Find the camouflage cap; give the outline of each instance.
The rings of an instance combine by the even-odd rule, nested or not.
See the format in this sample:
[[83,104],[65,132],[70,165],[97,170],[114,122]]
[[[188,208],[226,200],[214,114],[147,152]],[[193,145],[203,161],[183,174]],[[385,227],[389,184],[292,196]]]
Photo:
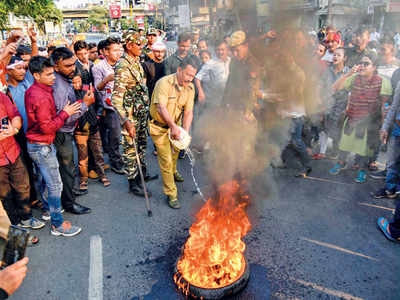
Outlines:
[[246,42],[247,39],[246,34],[244,31],[237,31],[233,33],[230,38],[230,47],[236,47]]
[[158,33],[156,29],[154,28],[150,28],[148,31],[147,35],[158,35]]
[[123,44],[125,44],[125,45],[130,42],[133,42],[139,44],[139,43],[144,44],[144,42],[143,38],[138,31],[130,30],[125,33],[124,34],[122,38]]

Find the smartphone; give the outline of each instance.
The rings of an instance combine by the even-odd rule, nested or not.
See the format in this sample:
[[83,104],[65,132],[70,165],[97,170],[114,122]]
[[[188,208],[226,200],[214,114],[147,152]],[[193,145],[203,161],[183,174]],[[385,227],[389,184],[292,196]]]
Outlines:
[[25,257],[26,253],[26,247],[27,247],[30,234],[29,230],[12,225],[11,225],[9,229],[8,236],[5,247],[3,253],[2,264],[1,269],[6,268],[6,267],[15,263]]
[[20,37],[16,43],[17,43],[17,48],[21,45],[24,40],[24,37]]
[[6,130],[9,124],[9,119],[7,115],[5,118],[4,116],[1,120],[1,130]]

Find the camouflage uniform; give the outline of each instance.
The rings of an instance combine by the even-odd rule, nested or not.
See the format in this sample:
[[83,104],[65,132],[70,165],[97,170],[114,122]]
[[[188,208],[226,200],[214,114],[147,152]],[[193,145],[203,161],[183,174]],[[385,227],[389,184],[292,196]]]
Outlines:
[[[114,89],[112,95],[112,101],[114,108],[118,111],[122,125],[129,120],[134,124],[136,131],[136,136],[135,140],[139,153],[135,152],[131,137],[124,135],[122,136],[123,160],[128,176],[128,181],[137,177],[139,172],[136,157],[138,154],[142,165],[144,173],[146,168],[145,157],[147,142],[147,119],[149,108],[149,101],[148,90],[145,83],[143,69],[140,63],[140,58],[124,54],[116,66],[115,71],[115,78]],[[128,33],[127,40],[134,42],[140,38],[138,33]]]

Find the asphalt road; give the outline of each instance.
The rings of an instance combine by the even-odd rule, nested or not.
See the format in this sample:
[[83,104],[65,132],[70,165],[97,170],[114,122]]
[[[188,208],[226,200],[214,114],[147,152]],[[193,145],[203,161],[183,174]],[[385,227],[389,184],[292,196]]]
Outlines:
[[[376,229],[376,219],[381,216],[391,217],[395,200],[373,200],[368,194],[379,186],[380,182],[369,180],[367,184],[362,185],[351,182],[354,174],[349,170],[338,176],[326,175],[333,161],[314,162],[313,176],[335,181],[327,182],[311,179],[298,179],[293,177],[292,170],[268,169],[253,182],[253,204],[249,212],[253,227],[245,239],[247,245],[246,256],[251,266],[252,273],[248,287],[234,299],[378,299],[400,299],[400,288],[398,284],[400,265],[400,246],[389,241]],[[29,272],[22,286],[10,299],[23,300],[141,299],[160,300],[185,299],[175,291],[172,281],[173,266],[187,237],[194,213],[201,207],[202,203],[198,196],[193,194],[194,187],[190,177],[190,166],[187,158],[179,161],[179,168],[186,179],[183,184],[178,184],[179,194],[183,207],[179,211],[169,208],[162,193],[161,179],[150,183],[149,187],[153,193],[151,201],[154,216],[150,219],[146,213],[144,200],[128,194],[128,184],[124,176],[109,173],[113,185],[104,189],[96,180],[89,183],[89,195],[79,197],[79,202],[92,208],[93,212],[82,217],[65,213],[65,218],[83,227],[81,234],[72,238],[50,236],[48,224],[44,229],[35,232],[41,237],[40,245],[28,249],[27,254],[30,258]],[[210,186],[199,162],[195,172],[202,187]],[[157,160],[149,153],[148,158],[151,172],[158,172]]]

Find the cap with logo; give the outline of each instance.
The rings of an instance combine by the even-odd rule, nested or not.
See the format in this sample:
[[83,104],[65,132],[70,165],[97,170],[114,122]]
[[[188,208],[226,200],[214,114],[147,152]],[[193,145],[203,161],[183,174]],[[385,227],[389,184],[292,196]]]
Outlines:
[[236,47],[246,42],[247,39],[246,34],[244,31],[237,31],[233,33],[230,38],[230,47]]

